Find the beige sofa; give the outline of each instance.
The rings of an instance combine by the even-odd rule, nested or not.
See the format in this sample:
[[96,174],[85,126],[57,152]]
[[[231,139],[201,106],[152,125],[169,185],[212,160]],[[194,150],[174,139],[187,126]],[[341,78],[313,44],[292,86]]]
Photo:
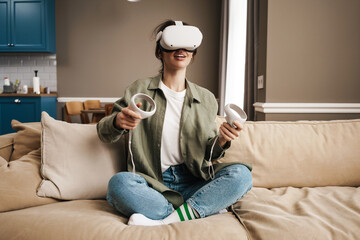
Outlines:
[[[254,187],[245,197],[229,208],[228,212],[197,220],[156,227],[126,226],[127,219],[116,212],[104,199],[106,191],[106,182],[111,174],[124,168],[123,160],[126,155],[126,138],[116,146],[105,146],[98,142],[94,125],[69,124],[52,119],[43,113],[42,123],[21,123],[13,120],[12,124],[17,133],[0,136],[0,240],[21,239],[41,240],[60,239],[100,239],[104,240],[123,239],[235,239],[239,240],[246,239],[302,239],[360,239],[360,120],[285,122],[247,122],[239,138],[233,142],[222,161],[252,162]],[[218,123],[222,122],[224,118],[218,117]]]

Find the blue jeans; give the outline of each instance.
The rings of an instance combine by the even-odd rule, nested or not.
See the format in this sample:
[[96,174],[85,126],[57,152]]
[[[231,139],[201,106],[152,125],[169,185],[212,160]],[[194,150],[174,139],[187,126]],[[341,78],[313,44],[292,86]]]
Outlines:
[[[252,188],[252,176],[250,171],[246,166],[239,164],[231,165],[222,169],[215,174],[215,178],[207,181],[195,177],[190,173],[185,164],[172,166],[163,173],[164,185],[171,189],[180,193],[186,202],[198,212],[201,217],[212,215],[233,204],[247,193]],[[139,175],[128,172],[120,172],[113,176],[110,180],[108,188],[107,198],[108,202],[122,214],[128,217],[135,213],[140,213],[151,219],[157,220],[163,219],[169,215],[174,211],[173,205],[160,193],[149,187],[144,178]]]

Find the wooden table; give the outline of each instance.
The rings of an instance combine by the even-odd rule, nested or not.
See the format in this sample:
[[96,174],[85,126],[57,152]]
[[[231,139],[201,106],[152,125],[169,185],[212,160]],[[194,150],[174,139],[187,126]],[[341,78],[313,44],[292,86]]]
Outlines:
[[100,121],[104,116],[105,118],[105,109],[103,108],[89,108],[91,109],[81,110],[82,113],[88,114],[92,114],[92,118],[91,123],[96,123]]

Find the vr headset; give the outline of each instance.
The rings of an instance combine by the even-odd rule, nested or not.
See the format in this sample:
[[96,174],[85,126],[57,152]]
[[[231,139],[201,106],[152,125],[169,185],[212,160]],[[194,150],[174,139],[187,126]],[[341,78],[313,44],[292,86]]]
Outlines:
[[156,37],[156,42],[160,40],[159,45],[160,43],[160,48],[164,51],[169,52],[181,49],[183,49],[190,52],[194,52],[200,45],[202,41],[203,35],[197,27],[193,26],[183,25],[182,21],[175,21],[175,25],[168,26],[164,30],[159,32]]

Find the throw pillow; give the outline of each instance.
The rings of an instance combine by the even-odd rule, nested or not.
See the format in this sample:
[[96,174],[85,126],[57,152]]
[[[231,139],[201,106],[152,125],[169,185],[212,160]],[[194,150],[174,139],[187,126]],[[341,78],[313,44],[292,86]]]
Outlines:
[[17,134],[15,133],[11,133],[9,134],[1,135],[0,138],[0,155],[4,160],[9,161],[12,154],[13,149],[14,137]]
[[49,198],[41,198],[36,195],[36,189],[41,181],[41,177],[39,172],[41,153],[40,149],[34,150],[18,159],[13,161],[8,162],[0,156],[0,191],[1,195],[0,208],[0,212],[14,210],[57,202],[56,200]]
[[22,123],[16,120],[12,120],[11,124],[13,129],[18,131],[17,132],[14,137],[14,148],[10,161],[18,159],[21,157],[34,150],[40,148],[41,125],[39,122],[27,123]]
[[42,144],[42,153],[41,172],[43,179],[37,191],[38,196],[50,197],[67,200],[82,199],[100,199],[106,197],[108,182],[112,176],[120,170],[121,161],[126,161],[126,145],[123,138],[116,144],[106,144],[101,142],[97,135],[96,125],[92,125],[72,123],[56,120],[43,111],[41,120],[42,130],[41,140]]

